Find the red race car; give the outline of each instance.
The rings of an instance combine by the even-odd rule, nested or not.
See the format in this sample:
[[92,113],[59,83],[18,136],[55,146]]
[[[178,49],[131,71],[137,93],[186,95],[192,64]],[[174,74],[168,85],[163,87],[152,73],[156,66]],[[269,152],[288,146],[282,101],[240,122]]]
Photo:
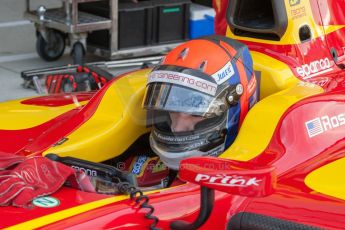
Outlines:
[[[100,176],[107,179],[95,182],[100,192],[85,192],[66,185],[51,195],[34,199],[30,208],[1,207],[0,228],[7,229],[144,229],[150,228],[175,229],[222,229],[344,229],[345,206],[342,179],[345,127],[344,45],[345,23],[342,12],[345,7],[344,1],[295,0],[277,1],[230,0],[227,14],[228,24],[227,36],[245,43],[250,49],[256,73],[260,83],[260,100],[253,107],[245,118],[235,141],[219,158],[201,157],[184,159],[180,166],[179,177],[185,182],[166,186],[151,187],[143,192],[127,184],[117,183],[111,179],[115,177],[131,183],[136,181],[130,175],[118,171],[120,159],[128,149],[136,149],[145,144],[150,128],[146,126],[147,115],[141,106],[149,68],[125,74],[107,83],[97,91],[56,94],[0,103],[0,151],[18,156],[44,156],[64,163],[95,177]],[[111,72],[105,64],[100,72],[91,65],[89,69],[103,76],[105,71]],[[155,159],[156,173],[167,173],[158,167],[161,162]],[[77,67],[66,67],[64,71],[77,72]]]

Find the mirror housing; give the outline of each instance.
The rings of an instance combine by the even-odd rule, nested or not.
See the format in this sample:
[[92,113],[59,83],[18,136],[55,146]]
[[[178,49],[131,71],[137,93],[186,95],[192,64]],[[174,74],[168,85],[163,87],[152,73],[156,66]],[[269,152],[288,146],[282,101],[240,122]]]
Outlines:
[[271,167],[259,168],[255,165],[244,162],[234,161],[226,159],[211,157],[193,157],[182,160],[180,166],[179,175],[180,179],[209,188],[236,195],[251,197],[261,197],[269,195],[274,191],[276,180],[275,168]]

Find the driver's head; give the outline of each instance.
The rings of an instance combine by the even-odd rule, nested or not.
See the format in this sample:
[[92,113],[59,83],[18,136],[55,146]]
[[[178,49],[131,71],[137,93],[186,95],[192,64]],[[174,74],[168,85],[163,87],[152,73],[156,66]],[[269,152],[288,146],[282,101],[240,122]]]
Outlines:
[[175,48],[166,55],[158,66],[154,68],[150,74],[143,103],[144,108],[148,110],[153,120],[153,127],[150,137],[150,143],[153,150],[169,168],[177,170],[181,160],[188,157],[208,155],[217,156],[221,153],[234,141],[244,117],[248,111],[257,102],[257,86],[253,70],[251,57],[246,46],[234,40],[219,36],[209,36],[189,41]]

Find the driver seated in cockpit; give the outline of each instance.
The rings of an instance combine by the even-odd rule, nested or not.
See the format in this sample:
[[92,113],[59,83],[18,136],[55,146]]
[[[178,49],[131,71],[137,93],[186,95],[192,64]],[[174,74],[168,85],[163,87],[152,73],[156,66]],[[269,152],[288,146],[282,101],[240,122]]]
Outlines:
[[161,60],[160,64],[153,69],[149,75],[143,102],[143,107],[148,111],[148,115],[152,128],[149,140],[130,150],[123,156],[131,155],[125,159],[125,163],[122,168],[136,175],[139,187],[144,187],[158,185],[165,188],[175,174],[181,160],[193,156],[218,156],[226,150],[233,142],[248,111],[258,101],[258,86],[254,72],[251,56],[246,46],[234,40],[220,36],[208,36],[186,42],[172,50]]
[[[159,65],[152,69],[148,77],[145,95],[143,99],[143,108],[147,110],[148,124],[152,124],[151,133],[140,138],[124,153],[117,157],[101,164],[70,157],[61,157],[55,154],[48,154],[44,157],[38,156],[29,157],[5,153],[0,153],[2,174],[1,189],[3,195],[0,201],[0,205],[12,205],[21,207],[28,204],[33,198],[56,192],[66,180],[68,185],[89,192],[112,194],[124,193],[123,188],[130,186],[148,189],[162,188],[179,183],[177,172],[181,160],[192,156],[218,156],[222,153],[232,144],[249,109],[258,101],[258,85],[254,74],[252,61],[248,48],[244,45],[229,38],[218,36],[209,36],[187,42],[175,48],[165,56]],[[52,161],[60,161],[62,164]]]

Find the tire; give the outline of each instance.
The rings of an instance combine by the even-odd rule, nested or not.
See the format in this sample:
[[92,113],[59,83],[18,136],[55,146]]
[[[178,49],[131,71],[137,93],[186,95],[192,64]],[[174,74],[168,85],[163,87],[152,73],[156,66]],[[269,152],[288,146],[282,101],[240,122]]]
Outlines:
[[84,54],[85,54],[83,45],[81,44],[83,43],[77,42],[76,42],[73,47],[72,53],[73,59],[73,63],[79,65],[83,65],[84,59]]
[[53,30],[48,32],[49,39],[48,43],[43,37],[41,33],[38,33],[38,34],[36,42],[36,50],[38,54],[43,60],[48,61],[54,61],[58,59],[63,55],[65,48],[65,39],[62,33]]

